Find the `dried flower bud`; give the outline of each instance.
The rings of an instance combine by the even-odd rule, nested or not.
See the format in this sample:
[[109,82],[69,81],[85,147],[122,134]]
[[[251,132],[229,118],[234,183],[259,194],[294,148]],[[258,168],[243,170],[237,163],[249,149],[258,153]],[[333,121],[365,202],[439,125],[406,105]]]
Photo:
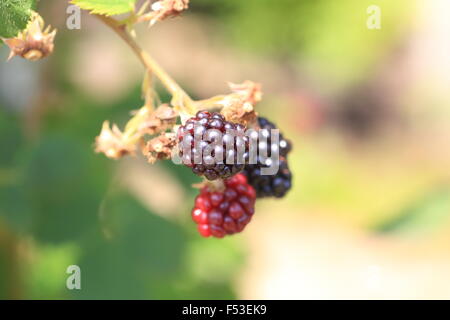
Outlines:
[[252,104],[248,102],[245,102],[242,98],[230,95],[223,99],[224,105],[220,113],[225,117],[227,121],[229,121],[242,124],[248,127],[256,122],[257,117],[257,113],[256,113]]
[[109,120],[103,123],[102,129],[100,135],[96,139],[96,146],[95,151],[98,153],[103,153],[109,158],[118,159],[125,155],[130,154],[135,154],[136,146],[133,144],[128,144],[123,134],[115,124],[110,128]]
[[154,163],[158,160],[170,159],[173,150],[177,144],[176,134],[172,132],[170,133],[163,133],[157,137],[149,141],[143,150],[143,154],[148,158],[149,163]]
[[262,97],[261,85],[259,84],[248,80],[241,84],[228,83],[233,93],[226,96],[220,101],[222,108],[221,112],[227,120],[245,125],[246,126],[251,126],[256,123],[257,115],[254,109],[254,105],[260,101]]
[[169,17],[173,17],[179,15],[183,11],[187,9],[189,4],[189,0],[161,0],[154,3],[151,7],[155,14],[152,19],[150,23],[153,25],[156,21],[160,21],[165,19]]
[[178,117],[178,113],[172,108],[167,104],[162,104],[156,109],[154,113],[155,117],[161,120],[162,121],[169,121],[171,122],[176,121],[177,117]]
[[262,97],[261,85],[258,83],[253,82],[248,80],[247,80],[240,84],[229,83],[229,86],[232,91],[242,97],[243,100],[253,105],[261,101]]
[[56,33],[56,29],[50,32],[51,27],[49,26],[44,29],[44,21],[38,13],[33,12],[31,19],[26,28],[26,29],[21,32],[15,38],[5,39],[1,39],[7,44],[11,50],[8,60],[15,56],[20,56],[28,60],[35,61],[49,56],[54,51],[54,40]]
[[165,131],[171,128],[175,125],[177,120],[178,114],[175,110],[168,105],[167,104],[163,104],[156,109],[153,113],[151,113],[147,120],[143,121],[140,125],[138,130],[142,135],[145,134],[153,135],[157,133]]

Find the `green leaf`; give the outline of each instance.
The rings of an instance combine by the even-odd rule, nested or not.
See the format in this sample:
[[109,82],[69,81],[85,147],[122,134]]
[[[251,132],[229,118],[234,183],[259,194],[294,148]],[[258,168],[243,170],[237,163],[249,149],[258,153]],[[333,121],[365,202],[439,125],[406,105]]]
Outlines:
[[170,286],[169,281],[186,270],[184,256],[186,245],[186,239],[185,234],[178,224],[166,220],[151,213],[144,207],[131,195],[121,190],[114,190],[105,198],[99,215],[101,226],[97,229],[103,231],[93,233],[82,242],[79,265],[82,271],[83,282],[81,290],[74,290],[69,293],[73,299],[159,299],[159,282],[165,282],[165,287]]
[[[90,151],[90,144],[82,144],[77,140],[61,134],[57,135],[46,135],[34,149],[22,155],[24,170],[23,188],[25,195],[25,199],[33,212],[32,233],[36,240],[43,243],[57,244],[77,240],[96,227],[99,207],[108,182],[105,176],[108,172],[107,167],[99,168],[98,157]],[[19,212],[20,207],[9,205],[9,212]]]
[[34,0],[0,0],[0,37],[9,38],[16,36],[21,30],[25,29],[31,16],[32,10],[34,6]]
[[8,228],[19,234],[22,234],[30,231],[33,217],[33,213],[27,201],[23,189],[19,186],[15,185],[13,186],[0,186],[0,223],[5,223]]
[[67,298],[68,291],[66,285],[66,280],[69,275],[66,272],[68,266],[77,264],[80,253],[80,249],[76,242],[62,245],[37,245],[33,251],[33,258],[31,262],[24,264],[23,281],[24,286],[22,295],[28,299],[42,299],[47,300]]
[[76,5],[82,9],[89,10],[93,14],[97,14],[108,15],[108,16],[126,13],[134,10],[134,7],[136,0],[72,0],[71,2]]

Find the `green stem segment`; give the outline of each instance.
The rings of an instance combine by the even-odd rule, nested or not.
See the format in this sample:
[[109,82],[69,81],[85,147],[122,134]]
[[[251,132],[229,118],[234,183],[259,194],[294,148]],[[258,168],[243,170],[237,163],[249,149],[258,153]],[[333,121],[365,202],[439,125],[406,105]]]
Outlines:
[[140,60],[147,70],[154,74],[162,83],[168,91],[172,94],[173,98],[172,103],[177,110],[178,108],[180,112],[186,113],[191,115],[195,114],[196,110],[194,101],[189,96],[167,72],[145,51],[141,48],[127,30],[125,25],[114,19],[103,15],[96,15],[98,18],[118,34],[130,47]]

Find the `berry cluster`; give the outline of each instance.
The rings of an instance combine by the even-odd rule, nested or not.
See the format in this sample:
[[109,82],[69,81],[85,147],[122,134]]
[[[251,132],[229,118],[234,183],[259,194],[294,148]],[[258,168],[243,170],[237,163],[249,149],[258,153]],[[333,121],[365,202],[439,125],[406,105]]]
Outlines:
[[[278,128],[266,118],[258,117],[258,123],[260,130],[258,144],[258,164],[252,164],[236,164],[237,149],[240,145],[245,147],[245,163],[248,161],[249,139],[244,136],[245,127],[241,125],[227,122],[221,114],[204,111],[199,111],[195,117],[189,119],[178,131],[180,154],[185,164],[190,167],[195,174],[204,176],[209,180],[222,179],[225,187],[224,191],[218,191],[208,183],[201,190],[195,201],[195,205],[192,211],[192,217],[197,225],[199,233],[204,237],[212,236],[218,238],[241,232],[250,221],[253,215],[256,198],[271,197],[282,198],[291,188],[292,176],[288,166],[287,157],[292,148],[291,142],[280,134],[277,142],[271,137],[271,130]],[[279,169],[275,175],[262,175],[262,169],[269,166],[272,160],[272,154],[278,150],[279,157],[277,158]],[[208,134],[208,129],[217,129],[221,135],[222,142],[212,147]],[[230,151],[232,163],[215,162],[215,155],[219,153],[223,154]],[[243,135],[236,136],[229,136],[229,130],[234,130]],[[228,141],[233,141],[232,150],[225,149]],[[200,138],[199,143],[194,140]],[[183,150],[183,146],[189,148]]]
[[268,137],[268,146],[269,146],[267,154],[270,159],[272,151],[278,149],[280,157],[278,161],[279,169],[276,175],[261,175],[261,169],[268,166],[267,164],[268,158],[258,157],[258,163],[246,166],[243,172],[247,177],[249,184],[254,187],[258,198],[269,197],[274,197],[279,198],[284,197],[287,192],[291,189],[292,183],[292,176],[288,166],[287,157],[292,148],[290,141],[284,138],[282,134],[280,134],[278,144],[272,142],[270,138],[270,129],[278,129],[274,124],[265,118],[259,117],[258,122],[263,134]]
[[207,237],[211,236],[219,238],[236,233],[241,232],[250,221],[254,213],[254,208],[256,197],[255,189],[247,183],[247,178],[242,174],[238,174],[224,181],[226,189],[222,192],[216,191],[211,191],[209,187],[202,188],[195,201],[195,206],[192,212],[192,218],[198,225],[198,231],[203,237]]
[[194,173],[201,176],[205,176],[209,180],[226,179],[236,174],[244,169],[244,165],[248,160],[249,138],[245,136],[245,127],[241,125],[226,121],[220,113],[215,112],[211,113],[207,111],[199,111],[196,116],[189,119],[178,129],[178,135],[180,150],[180,155],[184,164],[191,168]]

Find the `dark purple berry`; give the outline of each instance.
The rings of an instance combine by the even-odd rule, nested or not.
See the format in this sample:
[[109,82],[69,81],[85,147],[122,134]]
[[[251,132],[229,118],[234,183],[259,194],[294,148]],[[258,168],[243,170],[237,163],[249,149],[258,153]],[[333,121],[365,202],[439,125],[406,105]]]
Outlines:
[[249,141],[248,137],[242,136],[245,132],[245,127],[241,125],[226,121],[220,113],[205,111],[199,111],[195,117],[188,119],[184,125],[179,127],[178,135],[180,154],[184,164],[191,168],[196,175],[204,176],[209,180],[226,179],[238,173],[243,170],[245,161],[248,160]]

